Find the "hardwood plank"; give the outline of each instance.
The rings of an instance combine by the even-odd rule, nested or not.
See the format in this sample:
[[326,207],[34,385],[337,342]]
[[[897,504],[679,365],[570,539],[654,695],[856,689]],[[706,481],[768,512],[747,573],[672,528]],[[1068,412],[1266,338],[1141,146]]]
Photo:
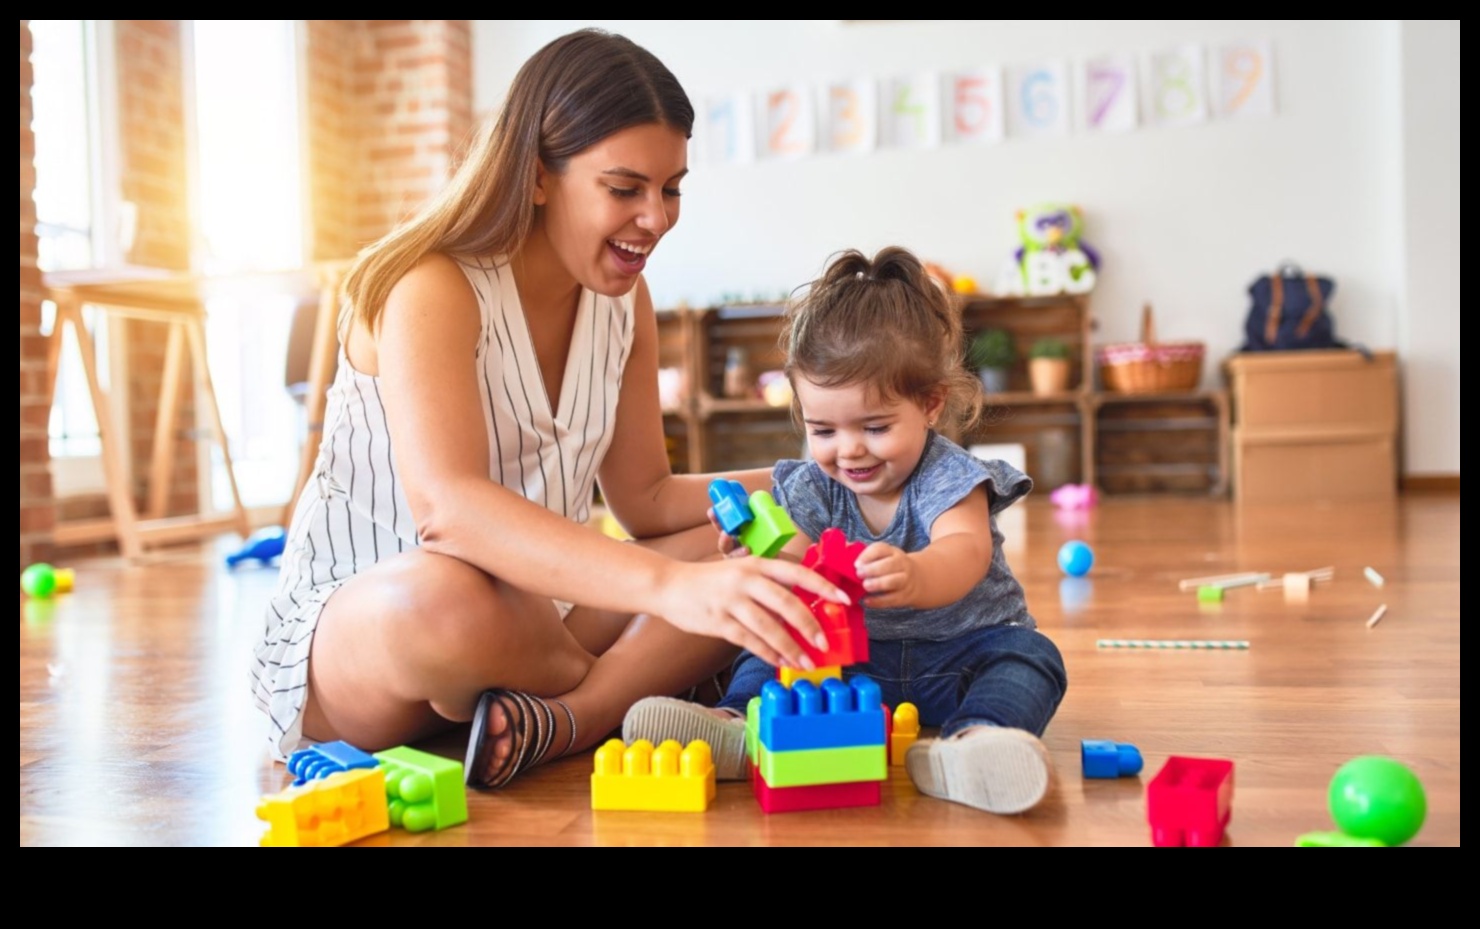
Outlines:
[[[1254,507],[1198,498],[1109,500],[1087,513],[1058,513],[1041,493],[1006,521],[1008,558],[1025,584],[1030,609],[1065,654],[1071,684],[1045,739],[1057,766],[1057,783],[1043,804],[1021,816],[995,816],[921,796],[895,768],[879,808],[764,815],[743,783],[721,783],[714,808],[703,814],[594,813],[589,807],[590,751],[536,770],[501,792],[471,793],[469,824],[435,834],[386,833],[361,842],[368,845],[1023,845],[1148,846],[1144,788],[1172,753],[1233,759],[1236,785],[1226,844],[1290,846],[1301,832],[1334,829],[1325,803],[1329,779],[1343,762],[1361,754],[1388,754],[1413,767],[1427,791],[1428,816],[1414,846],[1460,845],[1460,513],[1458,496],[1419,495],[1374,503]],[[250,702],[247,665],[275,570],[222,567],[238,540],[225,536],[216,543],[169,550],[138,564],[115,558],[76,562],[76,590],[50,601],[22,601],[20,632],[20,845],[254,845],[263,825],[253,815],[257,800],[290,780],[265,754],[266,723]],[[1177,589],[1182,578],[1250,571],[1287,572],[1328,565],[1334,577],[1315,585],[1304,603],[1287,602],[1279,589],[1236,588],[1212,607]],[[1085,738],[1130,742],[1141,749],[1146,767],[1138,778],[1095,780],[1081,777],[1079,743]],[[1248,652],[1097,650],[1099,638],[1248,638]],[[1071,537],[1093,545],[1097,562],[1087,577],[1066,579],[1057,569],[1056,551]],[[461,760],[464,733],[455,731],[422,746]],[[1368,565],[1386,578],[1380,590],[1362,576]],[[1371,630],[1364,622],[1384,602],[1389,611]]]

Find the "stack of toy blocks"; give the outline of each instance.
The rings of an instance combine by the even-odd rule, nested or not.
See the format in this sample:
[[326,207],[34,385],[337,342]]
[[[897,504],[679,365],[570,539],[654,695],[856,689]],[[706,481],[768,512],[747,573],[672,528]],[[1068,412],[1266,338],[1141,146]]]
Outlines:
[[734,537],[754,555],[772,559],[796,535],[797,529],[787,513],[776,502],[770,493],[760,490],[746,496],[743,485],[736,481],[721,478],[711,482],[708,491],[717,521],[724,532]]
[[656,748],[645,738],[626,747],[620,738],[612,738],[601,746],[595,754],[591,786],[592,810],[607,810],[704,812],[716,796],[716,773],[709,744],[701,740],[692,741],[685,748],[676,740],[665,740]]
[[881,783],[887,779],[888,757],[886,713],[877,683],[858,674],[845,683],[840,676],[825,679],[820,687],[805,678],[788,686],[779,681],[768,681],[748,706],[746,740],[752,787],[763,809],[768,813],[877,805],[881,796]]

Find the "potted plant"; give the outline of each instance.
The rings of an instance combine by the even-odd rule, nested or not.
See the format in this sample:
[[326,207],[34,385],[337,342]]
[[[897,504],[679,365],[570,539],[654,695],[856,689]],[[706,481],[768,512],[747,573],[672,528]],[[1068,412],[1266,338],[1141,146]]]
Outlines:
[[1011,333],[1001,329],[987,329],[976,333],[972,339],[968,356],[968,363],[976,369],[987,393],[1000,393],[1008,391],[1008,372],[1016,357],[1016,349]]
[[1029,355],[1029,372],[1033,393],[1040,395],[1062,393],[1068,389],[1070,377],[1071,355],[1068,345],[1058,338],[1041,338],[1032,345]]

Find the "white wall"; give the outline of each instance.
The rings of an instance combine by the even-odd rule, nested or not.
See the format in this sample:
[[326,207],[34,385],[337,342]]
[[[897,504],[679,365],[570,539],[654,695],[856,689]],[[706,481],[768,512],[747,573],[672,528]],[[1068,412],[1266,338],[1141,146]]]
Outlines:
[[665,60],[699,107],[708,95],[849,77],[886,77],[923,71],[1146,51],[1173,44],[1266,38],[1274,44],[1278,115],[1268,120],[1218,121],[1177,129],[1142,127],[1126,134],[1005,141],[988,147],[952,146],[922,151],[881,150],[865,156],[816,155],[799,161],[726,166],[696,161],[684,187],[682,223],[658,249],[646,273],[658,302],[701,305],[727,293],[776,295],[814,276],[834,250],[900,244],[953,270],[989,282],[1015,243],[1014,210],[1043,201],[1077,202],[1086,212],[1086,239],[1105,260],[1093,300],[1101,341],[1137,339],[1141,303],[1152,301],[1160,339],[1204,341],[1209,350],[1205,384],[1221,383],[1217,362],[1239,344],[1250,281],[1287,257],[1338,282],[1333,305],[1339,335],[1374,347],[1442,356],[1433,369],[1405,370],[1407,459],[1411,471],[1458,473],[1458,393],[1451,376],[1458,342],[1458,263],[1413,241],[1414,224],[1440,223],[1458,248],[1458,24],[1407,26],[1397,21],[876,22],[477,21],[474,36],[475,105],[480,115],[495,109],[519,65],[545,41],[590,24],[626,34]]

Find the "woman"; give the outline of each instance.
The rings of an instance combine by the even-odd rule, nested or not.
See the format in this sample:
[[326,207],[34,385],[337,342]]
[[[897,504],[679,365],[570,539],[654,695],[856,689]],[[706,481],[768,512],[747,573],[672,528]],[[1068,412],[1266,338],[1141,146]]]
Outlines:
[[[715,558],[705,476],[673,476],[664,447],[657,387],[657,323],[642,272],[654,249],[676,222],[694,110],[675,78],[653,55],[623,37],[585,29],[554,40],[521,67],[500,116],[438,198],[413,219],[362,253],[347,279],[341,362],[330,395],[317,467],[297,505],[253,675],[257,703],[272,718],[274,751],[283,758],[304,740],[342,739],[368,750],[412,742],[471,719],[467,779],[473,786],[500,787],[534,763],[592,745],[617,726],[635,699],[683,690],[724,665],[740,646],[779,664],[811,666],[783,623],[815,641],[822,632],[791,586],[847,602],[844,593],[811,571],[783,561]],[[639,542],[619,543],[584,525],[596,481],[611,512]],[[727,474],[753,490],[769,486],[769,470]]]

